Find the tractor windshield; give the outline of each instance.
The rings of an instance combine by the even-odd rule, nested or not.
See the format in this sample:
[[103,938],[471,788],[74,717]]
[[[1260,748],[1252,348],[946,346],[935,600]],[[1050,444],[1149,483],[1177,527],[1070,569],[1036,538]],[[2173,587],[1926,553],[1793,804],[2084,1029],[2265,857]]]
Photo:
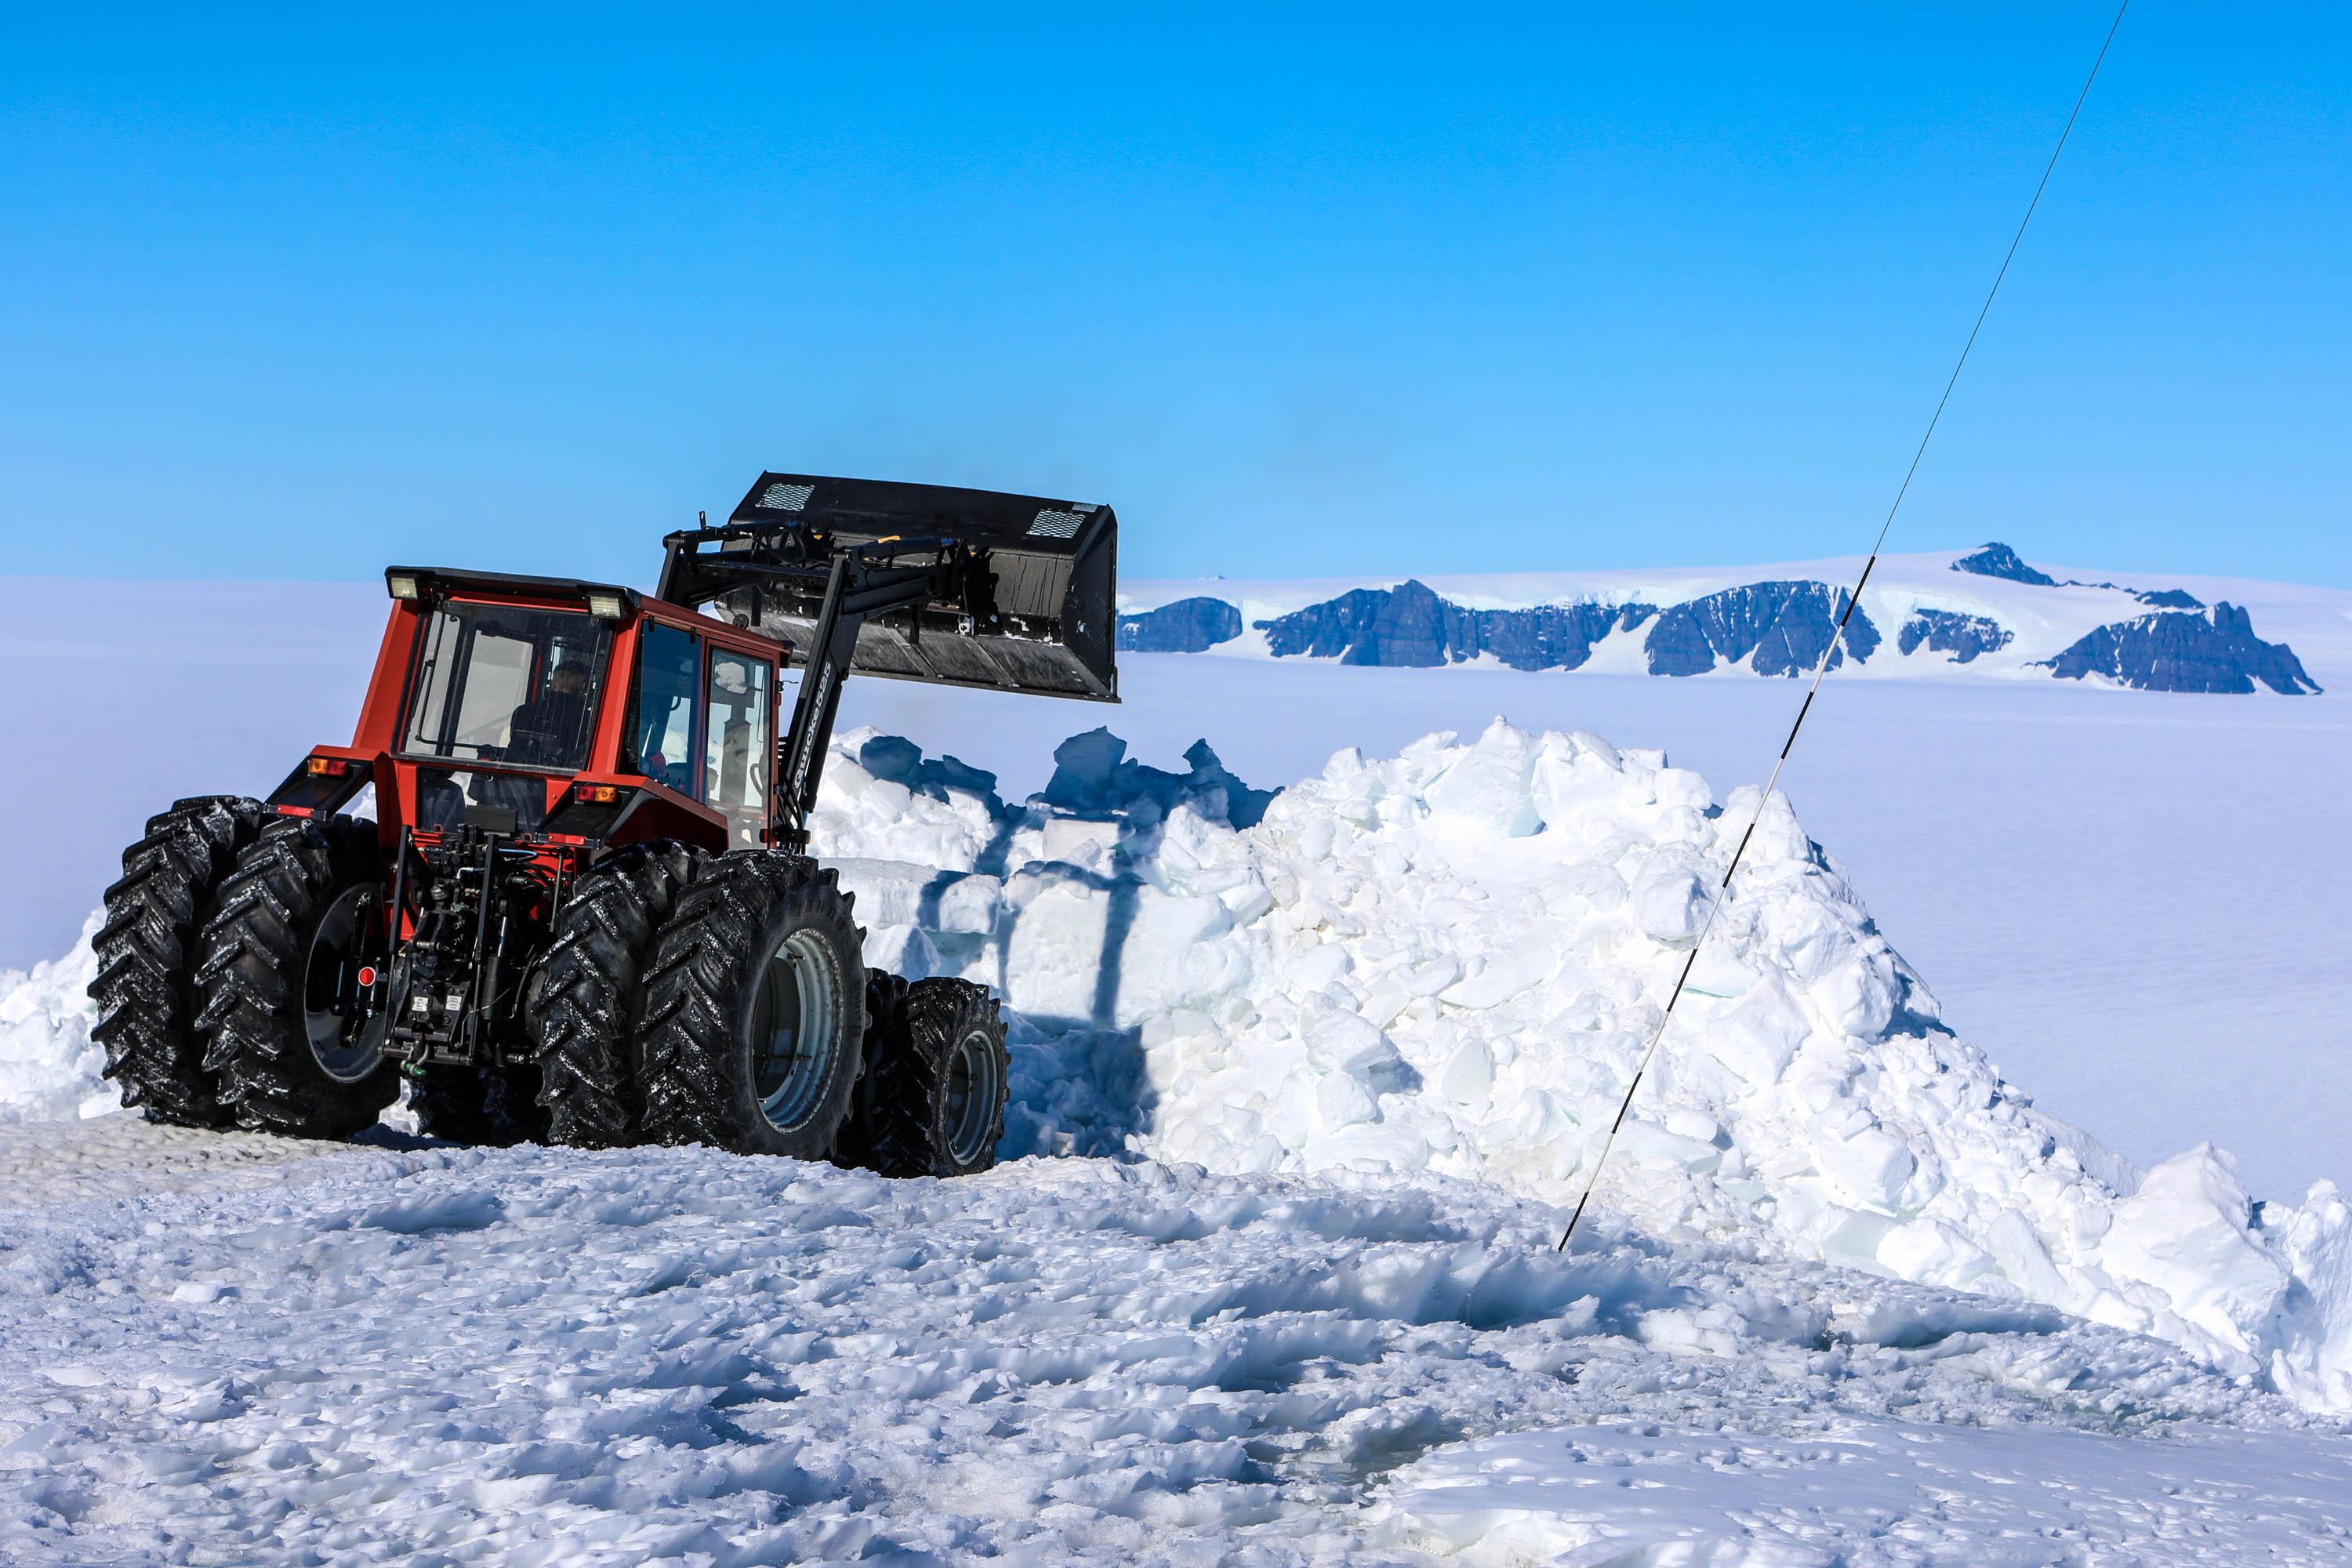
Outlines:
[[585,766],[610,639],[608,625],[586,613],[457,601],[436,606],[421,639],[402,750],[408,754],[569,772]]

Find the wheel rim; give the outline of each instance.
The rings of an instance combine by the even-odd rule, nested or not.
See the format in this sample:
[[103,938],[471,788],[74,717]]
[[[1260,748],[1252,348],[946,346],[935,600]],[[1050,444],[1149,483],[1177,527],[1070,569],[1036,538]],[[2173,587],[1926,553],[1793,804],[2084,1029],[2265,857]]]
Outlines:
[[972,1165],[987,1150],[988,1137],[1002,1094],[1000,1066],[992,1037],[985,1027],[976,1026],[961,1037],[949,1063],[943,1101],[950,1157],[959,1167]]
[[358,975],[367,941],[373,898],[372,889],[362,884],[346,889],[329,908],[312,936],[305,969],[304,992],[305,1026],[311,1052],[320,1068],[337,1082],[355,1082],[372,1074],[382,1063],[382,1023],[363,1016]]
[[837,1049],[840,987],[832,954],[819,933],[803,929],[786,937],[764,964],[751,1022],[754,1086],[762,1116],[777,1131],[791,1132],[808,1121],[817,1110],[831,1078],[832,1058]]

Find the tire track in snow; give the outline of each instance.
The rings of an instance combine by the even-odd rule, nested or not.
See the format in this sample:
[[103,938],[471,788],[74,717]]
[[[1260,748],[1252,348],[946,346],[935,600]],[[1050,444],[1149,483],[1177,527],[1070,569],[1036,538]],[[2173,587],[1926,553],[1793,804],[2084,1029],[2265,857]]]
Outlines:
[[[2306,1456],[2324,1426],[2153,1342],[1980,1297],[1621,1234],[1596,1252],[1556,1259],[1539,1249],[1551,1210],[1463,1182],[1209,1175],[1191,1167],[1033,1159],[963,1183],[892,1182],[828,1167],[704,1152],[340,1149],[283,1169],[278,1180],[0,1214],[1,1556],[81,1563],[374,1561],[754,1563],[826,1560],[1311,1563],[1425,1561],[1395,1522],[1474,1444],[1607,1426],[1714,1431],[1759,1450],[1835,1428],[2008,1426],[2021,1463],[2066,1462],[2054,1436],[2084,1431],[2168,1454],[2189,1424],[2233,1422],[2248,1445]],[[2205,1521],[2201,1550],[2271,1548],[2267,1516],[2347,1520],[2283,1474],[2274,1503]],[[109,1117],[73,1127],[86,1169],[147,1157],[140,1124]],[[2155,1509],[2102,1516],[2108,1545],[2173,1562]],[[1815,1532],[1826,1551],[1868,1523],[1830,1521]],[[1704,1454],[1675,1474],[1685,1489],[1707,1486]]]

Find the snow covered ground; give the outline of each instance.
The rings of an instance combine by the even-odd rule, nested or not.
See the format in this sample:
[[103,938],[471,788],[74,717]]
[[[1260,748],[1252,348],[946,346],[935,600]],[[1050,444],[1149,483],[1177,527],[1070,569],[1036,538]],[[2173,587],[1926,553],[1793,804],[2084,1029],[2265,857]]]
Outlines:
[[[1127,661],[1152,772],[1104,739],[1068,744],[1050,782],[1034,766],[1088,711],[866,683],[867,706],[981,763],[1025,754],[1004,803],[872,731],[844,734],[814,828],[858,896],[873,959],[988,980],[1019,1014],[1005,1170],[947,1187],[687,1152],[470,1152],[402,1142],[341,1150],[165,1133],[97,1110],[77,955],[0,985],[0,1075],[24,1121],[1,1132],[0,1407],[3,1553],[70,1561],[1413,1561],[1441,1552],[1489,1563],[2338,1562],[2352,1556],[2352,1207],[2327,1184],[2244,1184],[2195,1131],[2125,1159],[2005,1083],[1906,953],[1916,945],[1818,812],[1772,803],[1578,1252],[1546,1250],[1756,797],[1742,754],[1708,780],[1651,752],[1458,720],[1465,737],[1412,740],[1416,714],[1496,695],[1574,705],[1574,727],[1654,738],[1661,712],[1725,751],[1769,757],[1790,695],[1776,686],[1243,664],[1246,688],[1177,656]],[[2215,910],[2116,909],[2151,858],[2168,876],[2252,854],[2255,904],[2327,873],[2336,697],[2266,702],[1975,687],[2002,709],[1948,708],[1924,769],[1895,685],[1854,683],[1809,754],[1875,783],[1822,797],[1893,854],[2014,881],[1978,924],[2137,923],[2125,985],[2151,986],[2150,933],[2253,944]],[[2325,1173],[2344,1173],[2329,1105],[2276,1072],[2265,1093]],[[2055,753],[2057,826],[1965,797]],[[2131,764],[2158,745],[2202,832],[2158,833],[2168,797]],[[2109,867],[2063,826],[2116,817],[2139,858]],[[1182,732],[1211,734],[1250,784],[1297,780],[1268,805],[1205,752],[1174,763]],[[2330,891],[2287,895],[2307,952],[2326,957]],[[2251,781],[2299,828],[2213,803]],[[1367,752],[1265,767],[1349,727]],[[2246,984],[2231,979],[2232,1066],[2249,1060]],[[268,653],[298,689],[357,685]],[[2173,1083],[2175,1115],[2210,1123],[2203,1085]],[[56,703],[60,733],[104,727],[103,709]],[[2168,1069],[2088,1051],[2110,1079]],[[1936,812],[1975,835],[1937,849]],[[1678,687],[1725,705],[1655,706]],[[160,662],[149,694],[192,688]]]
[[[793,1563],[1820,1564],[2339,1563],[2352,1556],[2352,1438],[2152,1341],[2012,1304],[1620,1232],[1553,1256],[1549,1209],[1471,1183],[1216,1175],[1163,1164],[1031,1158],[967,1183],[893,1183],[820,1166],[678,1151],[606,1153],[285,1145],[193,1184],[185,1136],[115,1117],[12,1133],[0,1237],[0,1559],[62,1563],[751,1564]],[[109,1172],[162,1167],[181,1190],[108,1196]]]

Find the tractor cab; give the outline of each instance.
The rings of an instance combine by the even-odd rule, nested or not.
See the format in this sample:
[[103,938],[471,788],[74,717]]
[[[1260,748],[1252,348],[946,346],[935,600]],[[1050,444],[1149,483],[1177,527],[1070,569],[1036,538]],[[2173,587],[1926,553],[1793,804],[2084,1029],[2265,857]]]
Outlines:
[[318,748],[269,799],[278,815],[332,814],[371,780],[376,784],[375,816],[388,847],[405,827],[427,848],[471,826],[557,851],[665,837],[715,852],[767,845],[771,777],[787,643],[613,584],[398,566],[385,574],[394,604],[352,746]]

